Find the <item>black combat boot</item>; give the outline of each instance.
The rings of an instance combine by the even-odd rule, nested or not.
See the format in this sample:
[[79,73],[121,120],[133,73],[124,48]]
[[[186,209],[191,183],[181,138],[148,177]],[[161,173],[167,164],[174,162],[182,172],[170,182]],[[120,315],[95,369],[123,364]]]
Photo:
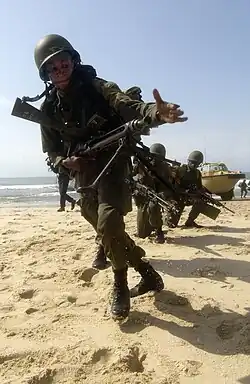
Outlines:
[[159,244],[161,244],[165,243],[164,233],[163,233],[162,229],[158,229],[157,231],[156,229],[156,235],[155,242]]
[[92,264],[92,267],[97,269],[101,270],[106,268],[108,264],[107,261],[103,246],[100,245],[98,248],[97,252]]
[[198,224],[193,220],[188,218],[184,225],[185,227],[190,228],[202,228],[202,226]]
[[148,262],[142,261],[141,262],[135,269],[135,270],[139,272],[142,278],[138,284],[130,290],[130,297],[134,297],[145,294],[146,293],[150,291],[154,291],[158,292],[162,290],[164,287],[164,283],[161,277]]
[[127,318],[129,314],[130,308],[130,294],[127,282],[127,272],[128,268],[127,267],[121,270],[115,271],[114,272],[114,282],[112,296],[111,311],[112,317],[116,320],[123,320]]
[[65,207],[61,207],[56,211],[59,212],[64,212],[65,211]]

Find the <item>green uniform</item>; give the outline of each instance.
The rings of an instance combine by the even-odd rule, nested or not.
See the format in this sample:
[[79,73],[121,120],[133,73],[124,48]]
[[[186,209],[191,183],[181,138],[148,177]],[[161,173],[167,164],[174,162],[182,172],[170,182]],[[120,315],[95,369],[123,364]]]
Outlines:
[[[162,212],[162,208],[156,203],[148,200],[140,196],[135,196],[134,198],[137,209],[137,233],[140,238],[145,238],[149,236],[154,229],[157,232],[161,231],[163,224]],[[164,185],[160,181],[154,177],[149,173],[144,171],[142,164],[135,165],[133,173],[136,174],[137,179],[143,184],[151,188],[165,200],[172,198],[172,192]],[[161,160],[157,160],[154,164],[156,168],[159,175],[163,178],[171,182],[171,172],[169,164],[166,162]]]
[[241,198],[245,198],[247,196],[248,190],[246,180],[243,180],[240,186],[241,192]]
[[[185,163],[179,167],[175,167],[175,178],[178,182],[180,188],[184,190],[188,190],[191,188],[198,190],[200,190],[203,188],[202,185],[201,174],[199,170],[195,168],[190,168]],[[195,220],[202,211],[204,203],[198,202],[193,203],[183,199],[178,200],[177,211],[170,216],[167,221],[170,227],[175,227],[177,226],[183,211],[186,206],[192,205],[192,207],[188,217],[188,220],[192,222]]]
[[[98,126],[98,131],[106,132],[115,128],[125,120],[127,112],[135,118],[141,117],[148,123],[157,122],[156,104],[152,103],[145,103],[132,99],[123,93],[116,84],[97,78],[88,81],[76,70],[72,78],[71,85],[66,94],[58,90],[43,104],[42,109],[50,116],[60,120],[67,121],[69,126],[77,126],[84,132],[85,136],[83,140],[87,140],[96,133],[92,125],[88,123],[94,118],[97,122],[96,116],[101,117],[102,127]],[[128,263],[135,268],[145,254],[143,249],[136,245],[126,232],[123,218],[132,208],[132,198],[124,179],[130,173],[130,158],[121,155],[111,169],[101,180],[95,192],[85,193],[81,202],[81,212],[84,218],[92,225],[103,245],[105,253],[110,260],[114,270],[122,270]],[[43,151],[48,153],[51,159],[57,163],[67,157],[67,151],[80,141],[76,137],[73,143],[65,131],[63,135],[42,125],[41,130]],[[113,150],[108,149],[97,154],[95,159],[86,161],[83,172],[75,174],[77,186],[87,186],[93,182],[113,154]]]

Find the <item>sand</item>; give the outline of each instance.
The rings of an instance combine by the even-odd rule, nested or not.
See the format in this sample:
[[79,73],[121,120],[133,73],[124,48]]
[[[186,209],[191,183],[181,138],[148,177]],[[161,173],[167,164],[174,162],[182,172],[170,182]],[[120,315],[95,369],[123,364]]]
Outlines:
[[[89,224],[81,218],[79,210],[57,213],[55,208],[30,208],[0,207],[1,256],[0,261],[0,383],[27,384],[96,383],[167,384],[221,384],[250,383],[250,297],[249,293],[250,273],[250,201],[226,203],[238,213],[234,216],[224,211],[215,222],[201,216],[199,222],[207,226],[201,229],[187,229],[179,228],[169,231],[169,244],[157,245],[150,239],[136,239],[147,250],[147,257],[164,278],[166,289],[158,294],[149,294],[133,299],[130,317],[126,324],[119,325],[110,318],[108,302],[112,279],[111,268],[99,272],[90,267],[96,247],[94,241],[95,235]],[[126,217],[127,230],[134,237],[136,230],[135,222],[136,210]],[[129,285],[135,285],[140,278],[133,270],[129,270]]]

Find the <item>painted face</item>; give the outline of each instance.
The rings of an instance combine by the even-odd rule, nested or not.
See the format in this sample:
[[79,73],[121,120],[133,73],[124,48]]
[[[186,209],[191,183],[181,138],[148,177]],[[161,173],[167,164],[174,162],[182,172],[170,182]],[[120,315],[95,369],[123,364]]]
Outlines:
[[188,160],[188,165],[190,169],[194,169],[198,168],[199,165],[200,164],[196,162],[198,161],[194,161]]
[[62,89],[66,88],[69,83],[74,67],[74,63],[70,54],[71,53],[65,52],[61,52],[56,55],[49,60],[46,64],[45,69],[48,75],[50,80],[57,88]]

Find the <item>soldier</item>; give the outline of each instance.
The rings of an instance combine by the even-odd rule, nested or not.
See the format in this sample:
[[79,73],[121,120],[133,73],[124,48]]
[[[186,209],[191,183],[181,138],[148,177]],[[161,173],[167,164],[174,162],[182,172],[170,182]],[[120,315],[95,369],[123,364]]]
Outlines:
[[[197,168],[203,163],[203,155],[201,151],[195,150],[188,155],[187,163],[175,168],[175,173],[174,177],[178,184],[181,189],[191,191],[200,191],[204,192],[204,187],[202,186],[201,173]],[[168,225],[171,227],[175,227],[177,226],[182,213],[186,205],[192,205],[192,207],[187,220],[184,225],[187,227],[194,227],[198,228],[202,227],[195,222],[195,221],[198,216],[203,211],[204,204],[197,202],[193,203],[183,199],[178,201],[178,211],[168,219]]]
[[246,179],[243,179],[243,180],[240,185],[241,193],[241,198],[246,198],[248,191],[247,186]]
[[[122,115],[127,111],[133,111],[135,118],[143,118],[146,124],[153,123],[158,124],[184,122],[188,118],[182,117],[183,113],[176,104],[164,102],[157,90],[153,91],[155,103],[145,103],[133,100],[120,90],[116,84],[98,78],[93,67],[82,65],[79,53],[73,47],[64,37],[54,34],[46,36],[39,41],[35,49],[35,61],[42,81],[52,83],[54,87],[43,104],[42,109],[47,115],[63,122],[67,122],[68,130],[74,136],[73,131],[79,129],[86,135],[81,141],[87,140],[97,132],[106,132],[119,126],[127,118]],[[131,195],[128,191],[128,187],[124,179],[129,173],[131,160],[125,155],[121,155],[112,168],[112,172],[107,173],[100,181],[96,191],[84,192],[81,205],[81,213],[84,217],[93,227],[102,243],[106,255],[110,259],[114,276],[114,283],[112,293],[111,312],[114,319],[126,319],[130,310],[130,297],[138,296],[149,291],[160,291],[165,287],[161,277],[148,262],[141,260],[145,255],[145,251],[141,247],[137,246],[125,231],[124,217],[132,208]],[[114,154],[114,150],[104,150],[97,153],[95,159],[85,160],[75,156],[68,156],[73,143],[68,140],[67,129],[59,132],[42,125],[41,130],[43,152],[47,152],[54,163],[76,172],[76,177],[80,186],[89,186]],[[141,274],[141,281],[129,291],[127,280],[128,264]],[[75,135],[75,144],[79,142],[79,136]]]
[[141,93],[142,93],[142,92],[141,88],[137,86],[134,86],[125,91],[125,94],[129,96],[130,98],[134,100],[143,101]]
[[[92,263],[92,267],[100,270],[105,269],[108,265],[107,259],[105,254],[104,249],[101,243],[101,241],[98,235],[97,234],[95,241],[98,246],[98,248],[94,259]],[[140,87],[136,86],[130,88],[124,93],[127,95],[133,100],[143,101],[142,100],[142,94],[141,96],[142,91]],[[129,121],[134,119],[134,111],[132,110],[128,110],[124,113],[126,114],[126,121]]]
[[[134,198],[137,209],[137,233],[138,237],[143,238],[149,237],[154,230],[155,232],[155,242],[161,244],[165,242],[164,234],[162,228],[163,224],[162,215],[162,208],[156,203],[152,201],[149,201],[143,197],[135,194]],[[133,173],[141,184],[143,184],[151,188],[165,200],[169,199],[172,195],[172,192],[148,172],[144,169],[143,165],[138,162],[134,165]],[[170,166],[165,160],[166,152],[166,148],[160,143],[151,144],[150,153],[157,155],[152,165],[154,166],[161,177],[167,180],[171,183],[172,181]]]
[[76,204],[76,200],[69,195],[67,193],[70,177],[68,173],[66,172],[60,172],[59,170],[58,177],[58,181],[60,197],[60,208],[58,209],[58,213],[59,212],[65,211],[66,202],[67,200],[70,204],[71,202],[71,210],[74,210]]
[[70,177],[69,172],[65,170],[65,168],[58,166],[60,167],[54,167],[50,160],[48,158],[47,160],[47,164],[51,170],[52,171],[57,175],[59,189],[60,199],[60,206],[58,210],[56,211],[61,212],[65,211],[66,201],[67,201],[72,204],[71,205],[71,210],[74,210],[76,204],[80,205],[78,203],[78,202],[69,195],[67,193]]

